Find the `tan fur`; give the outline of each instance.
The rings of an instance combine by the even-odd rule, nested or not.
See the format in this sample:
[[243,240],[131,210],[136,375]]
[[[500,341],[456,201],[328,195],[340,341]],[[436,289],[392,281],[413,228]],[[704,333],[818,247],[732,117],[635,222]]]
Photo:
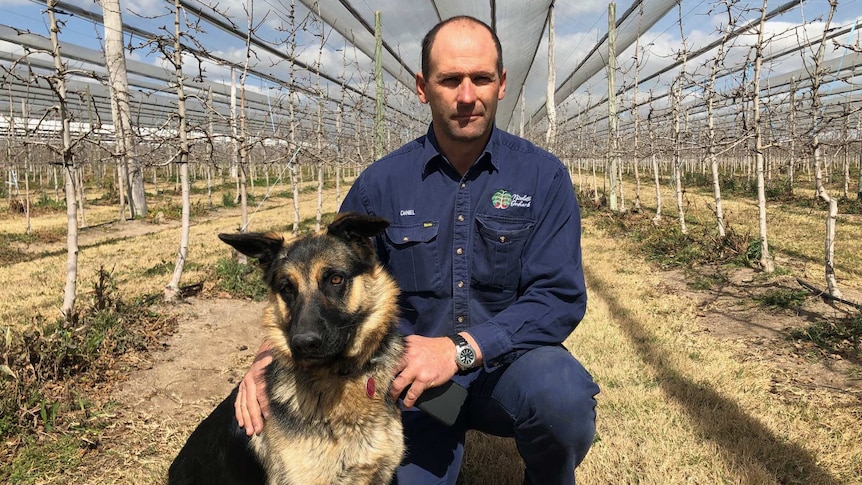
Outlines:
[[[345,384],[326,388],[316,387],[312,393],[297,385],[295,373],[280,372],[278,385],[270,390],[273,402],[288,403],[293,412],[304,417],[304,435],[298,438],[295,430],[285,430],[268,420],[262,435],[253,437],[251,444],[264,462],[272,484],[285,483],[308,485],[337,485],[379,484],[380,477],[390,477],[402,458],[404,449],[400,416],[388,397],[388,389],[400,359],[401,343],[383,356],[374,355],[379,344],[390,331],[397,311],[398,290],[393,279],[377,264],[372,274],[354,278],[346,306],[350,314],[369,310],[369,315],[358,329],[352,345],[344,355],[366,363],[374,357],[383,362],[371,373],[363,373],[340,379]],[[284,330],[290,321],[289,308],[278,294],[273,294],[264,315],[264,325],[275,356],[292,369],[291,353]],[[298,283],[299,293],[316,292],[318,275],[327,268],[327,261],[313,261],[308,272],[289,267],[278,270]],[[366,389],[369,378],[374,379],[375,389],[373,396],[369,396]],[[323,381],[331,370],[310,371]]]

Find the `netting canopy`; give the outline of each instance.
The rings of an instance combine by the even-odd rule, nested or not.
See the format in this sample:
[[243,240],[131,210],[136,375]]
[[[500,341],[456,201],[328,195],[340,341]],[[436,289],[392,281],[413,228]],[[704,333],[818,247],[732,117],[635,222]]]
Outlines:
[[[609,29],[609,2],[492,0],[486,1],[436,0],[387,1],[383,0],[180,0],[184,81],[191,94],[188,107],[191,118],[225,132],[237,82],[245,87],[244,105],[251,130],[274,133],[280,130],[290,110],[308,130],[318,123],[330,130],[358,133],[373,120],[378,87],[374,79],[375,23],[379,14],[383,95],[389,131],[401,139],[423,131],[429,117],[415,96],[415,74],[420,68],[420,41],[436,22],[457,15],[470,15],[489,23],[501,39],[508,82],[507,96],[499,105],[497,124],[516,132],[518,125],[541,129],[547,122],[548,99],[563,113],[557,123],[600,123],[607,115],[609,46],[612,32],[619,72],[614,87],[623,120],[669,112],[671,86],[680,86],[691,117],[702,110],[706,80],[709,75],[731,120],[739,91],[749,89],[755,41],[761,20],[766,34],[762,46],[764,99],[779,103],[791,82],[804,84],[815,45],[828,35],[826,82],[830,96],[823,102],[833,110],[856,102],[857,26],[860,7],[854,1],[840,7],[825,34],[823,25],[829,2],[746,2],[651,0],[621,1]],[[166,126],[175,106],[176,73],[169,61],[174,48],[174,1],[153,0],[133,2],[120,0],[130,88],[140,126],[156,131]],[[55,67],[51,57],[44,1],[10,0],[0,6],[0,56],[5,96],[0,97],[0,112],[4,115],[20,110],[19,99],[27,99],[30,113],[43,112],[55,104],[55,97],[47,79]],[[58,0],[55,10],[61,22],[60,39],[72,94],[70,105],[80,123],[109,122],[111,115],[103,48],[104,31],[101,2],[86,0]],[[550,18],[555,32],[553,96],[548,96]]]

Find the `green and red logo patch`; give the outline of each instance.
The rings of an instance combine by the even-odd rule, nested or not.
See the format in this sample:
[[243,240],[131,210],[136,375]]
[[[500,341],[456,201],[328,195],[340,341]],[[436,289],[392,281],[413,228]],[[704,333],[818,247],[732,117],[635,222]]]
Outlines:
[[492,203],[494,208],[501,209],[507,209],[510,205],[512,201],[512,194],[503,189],[501,189],[493,194],[492,199]]

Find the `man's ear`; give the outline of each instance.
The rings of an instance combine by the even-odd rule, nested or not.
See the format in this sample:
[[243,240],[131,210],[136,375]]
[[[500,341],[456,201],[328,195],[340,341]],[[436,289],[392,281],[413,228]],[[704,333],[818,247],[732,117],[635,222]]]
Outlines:
[[506,78],[507,72],[505,68],[504,68],[501,75],[500,80],[500,87],[498,93],[498,100],[502,100],[503,99],[505,95],[506,85]]
[[426,93],[426,82],[422,73],[418,72],[416,75],[416,89],[420,102],[424,104],[428,104]]

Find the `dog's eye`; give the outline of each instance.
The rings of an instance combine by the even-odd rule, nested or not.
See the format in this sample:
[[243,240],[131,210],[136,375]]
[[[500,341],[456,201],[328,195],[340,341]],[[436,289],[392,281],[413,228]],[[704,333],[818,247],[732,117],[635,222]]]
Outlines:
[[330,284],[338,286],[344,282],[344,278],[342,275],[338,274],[334,274],[330,276]]
[[280,287],[278,291],[284,295],[291,295],[295,293],[295,288],[290,280],[285,279],[281,281],[279,285]]

